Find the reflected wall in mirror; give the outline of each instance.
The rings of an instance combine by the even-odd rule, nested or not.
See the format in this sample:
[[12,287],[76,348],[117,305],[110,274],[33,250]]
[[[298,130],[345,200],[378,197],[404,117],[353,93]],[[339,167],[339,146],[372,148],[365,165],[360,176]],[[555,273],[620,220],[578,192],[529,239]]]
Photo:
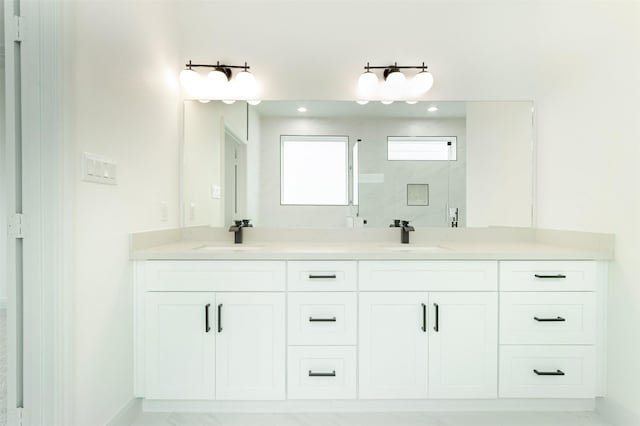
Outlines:
[[[185,105],[182,196],[185,226],[200,225],[225,226],[235,219],[249,218],[258,226],[332,228],[350,226],[387,227],[393,219],[407,219],[417,226],[532,226],[533,150],[533,104],[529,102],[423,102],[413,105],[402,103],[361,105],[348,101],[266,101],[255,107],[239,102],[229,105],[219,102],[186,101]],[[296,190],[294,200],[287,196],[290,189]]]

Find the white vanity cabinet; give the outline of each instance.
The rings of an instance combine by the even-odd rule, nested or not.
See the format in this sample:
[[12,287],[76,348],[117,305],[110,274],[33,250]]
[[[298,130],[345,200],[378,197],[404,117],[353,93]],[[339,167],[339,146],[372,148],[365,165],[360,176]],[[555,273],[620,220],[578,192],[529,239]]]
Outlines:
[[498,327],[497,262],[493,261],[362,261],[360,267],[360,397],[380,399],[420,399],[497,398]]
[[137,322],[144,326],[137,328],[137,366],[136,395],[155,400],[281,400],[285,398],[285,262],[171,261],[154,261],[137,264]]
[[604,287],[607,269],[603,262],[584,261],[414,260],[225,260],[139,261],[135,263],[136,301],[136,396],[158,403],[197,401],[219,405],[229,401],[289,400],[282,407],[321,407],[319,399],[362,408],[387,404],[407,404],[409,410],[422,400],[468,400],[525,398],[530,400],[554,398],[591,400],[604,393]]

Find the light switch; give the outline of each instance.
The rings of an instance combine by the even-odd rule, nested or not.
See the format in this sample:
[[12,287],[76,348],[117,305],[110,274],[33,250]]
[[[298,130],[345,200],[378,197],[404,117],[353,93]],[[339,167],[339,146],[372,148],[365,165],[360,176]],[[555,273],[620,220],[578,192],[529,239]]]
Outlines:
[[117,167],[116,162],[110,159],[104,158],[94,154],[88,153],[83,153],[82,158],[82,180],[88,182],[115,185],[117,184],[116,174],[117,172]]

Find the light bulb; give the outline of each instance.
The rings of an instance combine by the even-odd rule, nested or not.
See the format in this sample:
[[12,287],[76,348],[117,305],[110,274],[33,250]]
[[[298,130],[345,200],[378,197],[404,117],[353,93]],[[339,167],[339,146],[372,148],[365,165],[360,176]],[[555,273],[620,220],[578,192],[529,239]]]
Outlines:
[[360,105],[365,105],[369,103],[369,101],[367,100],[357,100],[356,102]]
[[378,86],[378,78],[376,74],[370,71],[367,71],[360,75],[358,82],[358,93],[360,97],[367,98],[372,98],[375,94],[377,90]]
[[406,77],[402,72],[398,71],[394,71],[389,74],[386,79],[386,84],[391,91],[395,98],[401,98],[405,90]]
[[433,75],[427,71],[421,71],[413,77],[410,83],[411,94],[416,97],[424,94],[432,88],[434,81]]
[[214,70],[208,73],[207,81],[210,88],[216,95],[220,96],[219,94],[224,91],[227,90],[229,81],[228,80],[227,75],[223,72],[219,70]]
[[221,101],[224,103],[230,105],[235,103],[236,101],[237,100],[229,99],[225,99]]
[[255,106],[260,104],[261,102],[261,100],[247,100],[247,103],[250,105]]
[[201,78],[199,74],[195,71],[191,69],[185,69],[180,72],[179,79],[181,84],[186,90],[191,91],[196,91],[199,87],[201,83]]
[[244,99],[249,99],[254,98],[257,94],[258,87],[257,82],[254,75],[247,71],[240,71],[235,77],[235,82],[237,93],[239,98]]

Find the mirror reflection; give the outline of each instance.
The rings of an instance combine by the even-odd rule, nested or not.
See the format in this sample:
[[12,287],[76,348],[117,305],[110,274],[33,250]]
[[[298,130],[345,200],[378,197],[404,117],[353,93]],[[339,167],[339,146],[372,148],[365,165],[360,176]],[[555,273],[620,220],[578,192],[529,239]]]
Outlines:
[[183,174],[183,225],[227,226],[237,219],[250,219],[255,226],[284,227],[386,227],[395,219],[409,220],[415,226],[455,227],[470,226],[531,226],[532,211],[533,107],[532,102],[422,102],[412,105],[404,103],[362,105],[349,101],[266,101],[254,107],[240,102],[233,103],[186,101],[184,119]]

